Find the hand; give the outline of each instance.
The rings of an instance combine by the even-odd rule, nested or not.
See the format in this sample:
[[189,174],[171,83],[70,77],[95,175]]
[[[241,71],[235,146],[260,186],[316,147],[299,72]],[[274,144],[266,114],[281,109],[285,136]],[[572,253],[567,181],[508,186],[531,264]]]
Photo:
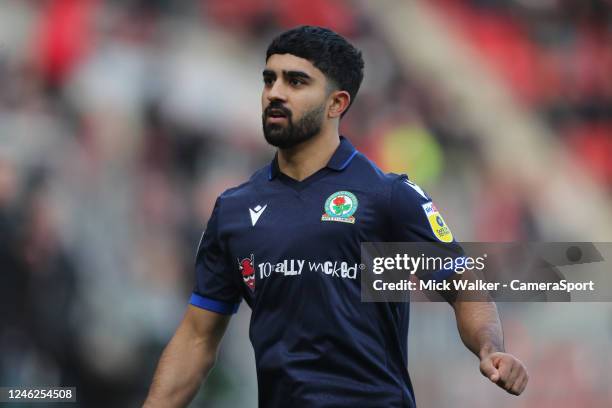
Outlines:
[[529,377],[525,367],[522,362],[512,355],[501,352],[494,352],[481,359],[480,366],[480,370],[482,374],[500,387],[504,389],[508,392],[514,395],[520,395],[524,390],[527,384]]

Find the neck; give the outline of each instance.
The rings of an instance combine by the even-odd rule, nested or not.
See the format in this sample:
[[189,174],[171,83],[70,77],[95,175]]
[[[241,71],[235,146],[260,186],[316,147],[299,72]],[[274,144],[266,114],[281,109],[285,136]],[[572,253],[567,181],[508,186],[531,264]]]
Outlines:
[[337,129],[326,131],[322,130],[320,133],[308,140],[292,148],[278,150],[278,163],[280,171],[286,175],[298,181],[301,181],[325,167],[340,143],[339,136]]

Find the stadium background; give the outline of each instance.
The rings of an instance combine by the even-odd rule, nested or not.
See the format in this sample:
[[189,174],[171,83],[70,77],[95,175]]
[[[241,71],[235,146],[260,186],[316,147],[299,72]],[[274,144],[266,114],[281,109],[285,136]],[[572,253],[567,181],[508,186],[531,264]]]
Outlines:
[[[0,10],[0,385],[69,385],[78,387],[81,407],[138,406],[144,399],[157,359],[185,309],[193,282],[192,266],[196,245],[218,194],[269,161],[274,151],[262,141],[260,117],[261,72],[267,43],[280,30],[304,23],[328,26],[351,39],[364,53],[367,73],[359,96],[340,127],[356,146],[387,171],[406,172],[434,197],[458,239],[465,241],[612,241],[612,2],[604,0],[405,0],[355,1],[289,0],[282,1],[216,0],[198,1],[4,0]],[[477,360],[460,344],[451,309],[445,304],[414,304],[412,310],[409,365],[420,407],[612,407],[611,375],[612,305],[607,303],[500,304],[508,350],[524,360],[532,377],[526,393],[518,399],[505,394],[479,375]],[[257,390],[252,349],[248,340],[249,307],[243,303],[224,339],[217,366],[192,406],[219,407],[255,407]]]

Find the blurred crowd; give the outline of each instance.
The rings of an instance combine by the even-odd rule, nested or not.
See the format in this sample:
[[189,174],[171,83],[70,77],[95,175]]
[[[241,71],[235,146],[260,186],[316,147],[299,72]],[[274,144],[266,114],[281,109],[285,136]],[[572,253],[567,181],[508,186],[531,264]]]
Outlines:
[[449,21],[479,53],[488,64],[507,82],[509,87],[528,109],[541,117],[567,145],[581,165],[587,168],[595,179],[612,189],[612,162],[608,159],[612,151],[612,1],[605,0],[434,0],[436,5]]
[[[501,241],[551,239],[539,232],[537,216],[510,175],[488,171],[477,143],[451,121],[452,105],[433,84],[418,83],[401,65],[376,26],[353,2],[320,0],[250,1],[203,0],[197,1],[7,0],[0,9],[0,343],[0,385],[55,384],[77,386],[83,407],[136,406],[142,401],[161,350],[178,324],[194,282],[192,267],[197,244],[218,193],[241,182],[271,159],[273,152],[261,136],[260,99],[266,45],[279,31],[305,22],[330,27],[351,39],[364,53],[367,73],[359,96],[341,125],[342,133],[385,170],[408,174],[436,198],[459,237],[465,240]],[[492,63],[497,65],[529,107],[542,116],[595,168],[595,177],[612,188],[610,160],[612,133],[612,57],[610,4],[604,1],[437,1],[437,7],[470,29],[468,34]],[[220,368],[200,402],[219,407],[229,384],[237,388],[241,374],[225,372],[232,362]],[[506,72],[507,58],[522,58]],[[238,318],[249,312],[243,304]]]

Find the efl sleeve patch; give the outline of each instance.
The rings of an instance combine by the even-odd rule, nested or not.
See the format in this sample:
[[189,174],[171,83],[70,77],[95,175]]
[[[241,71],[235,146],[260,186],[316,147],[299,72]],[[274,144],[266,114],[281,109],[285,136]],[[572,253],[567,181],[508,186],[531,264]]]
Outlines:
[[408,180],[406,175],[401,175],[395,181],[392,187],[390,197],[391,230],[390,239],[400,242],[439,242],[457,244],[451,230],[427,193],[418,185]]
[[431,228],[434,234],[437,239],[443,242],[449,243],[453,241],[453,237],[452,233],[450,229],[445,222],[442,216],[432,201],[422,205],[422,207],[425,213]]

